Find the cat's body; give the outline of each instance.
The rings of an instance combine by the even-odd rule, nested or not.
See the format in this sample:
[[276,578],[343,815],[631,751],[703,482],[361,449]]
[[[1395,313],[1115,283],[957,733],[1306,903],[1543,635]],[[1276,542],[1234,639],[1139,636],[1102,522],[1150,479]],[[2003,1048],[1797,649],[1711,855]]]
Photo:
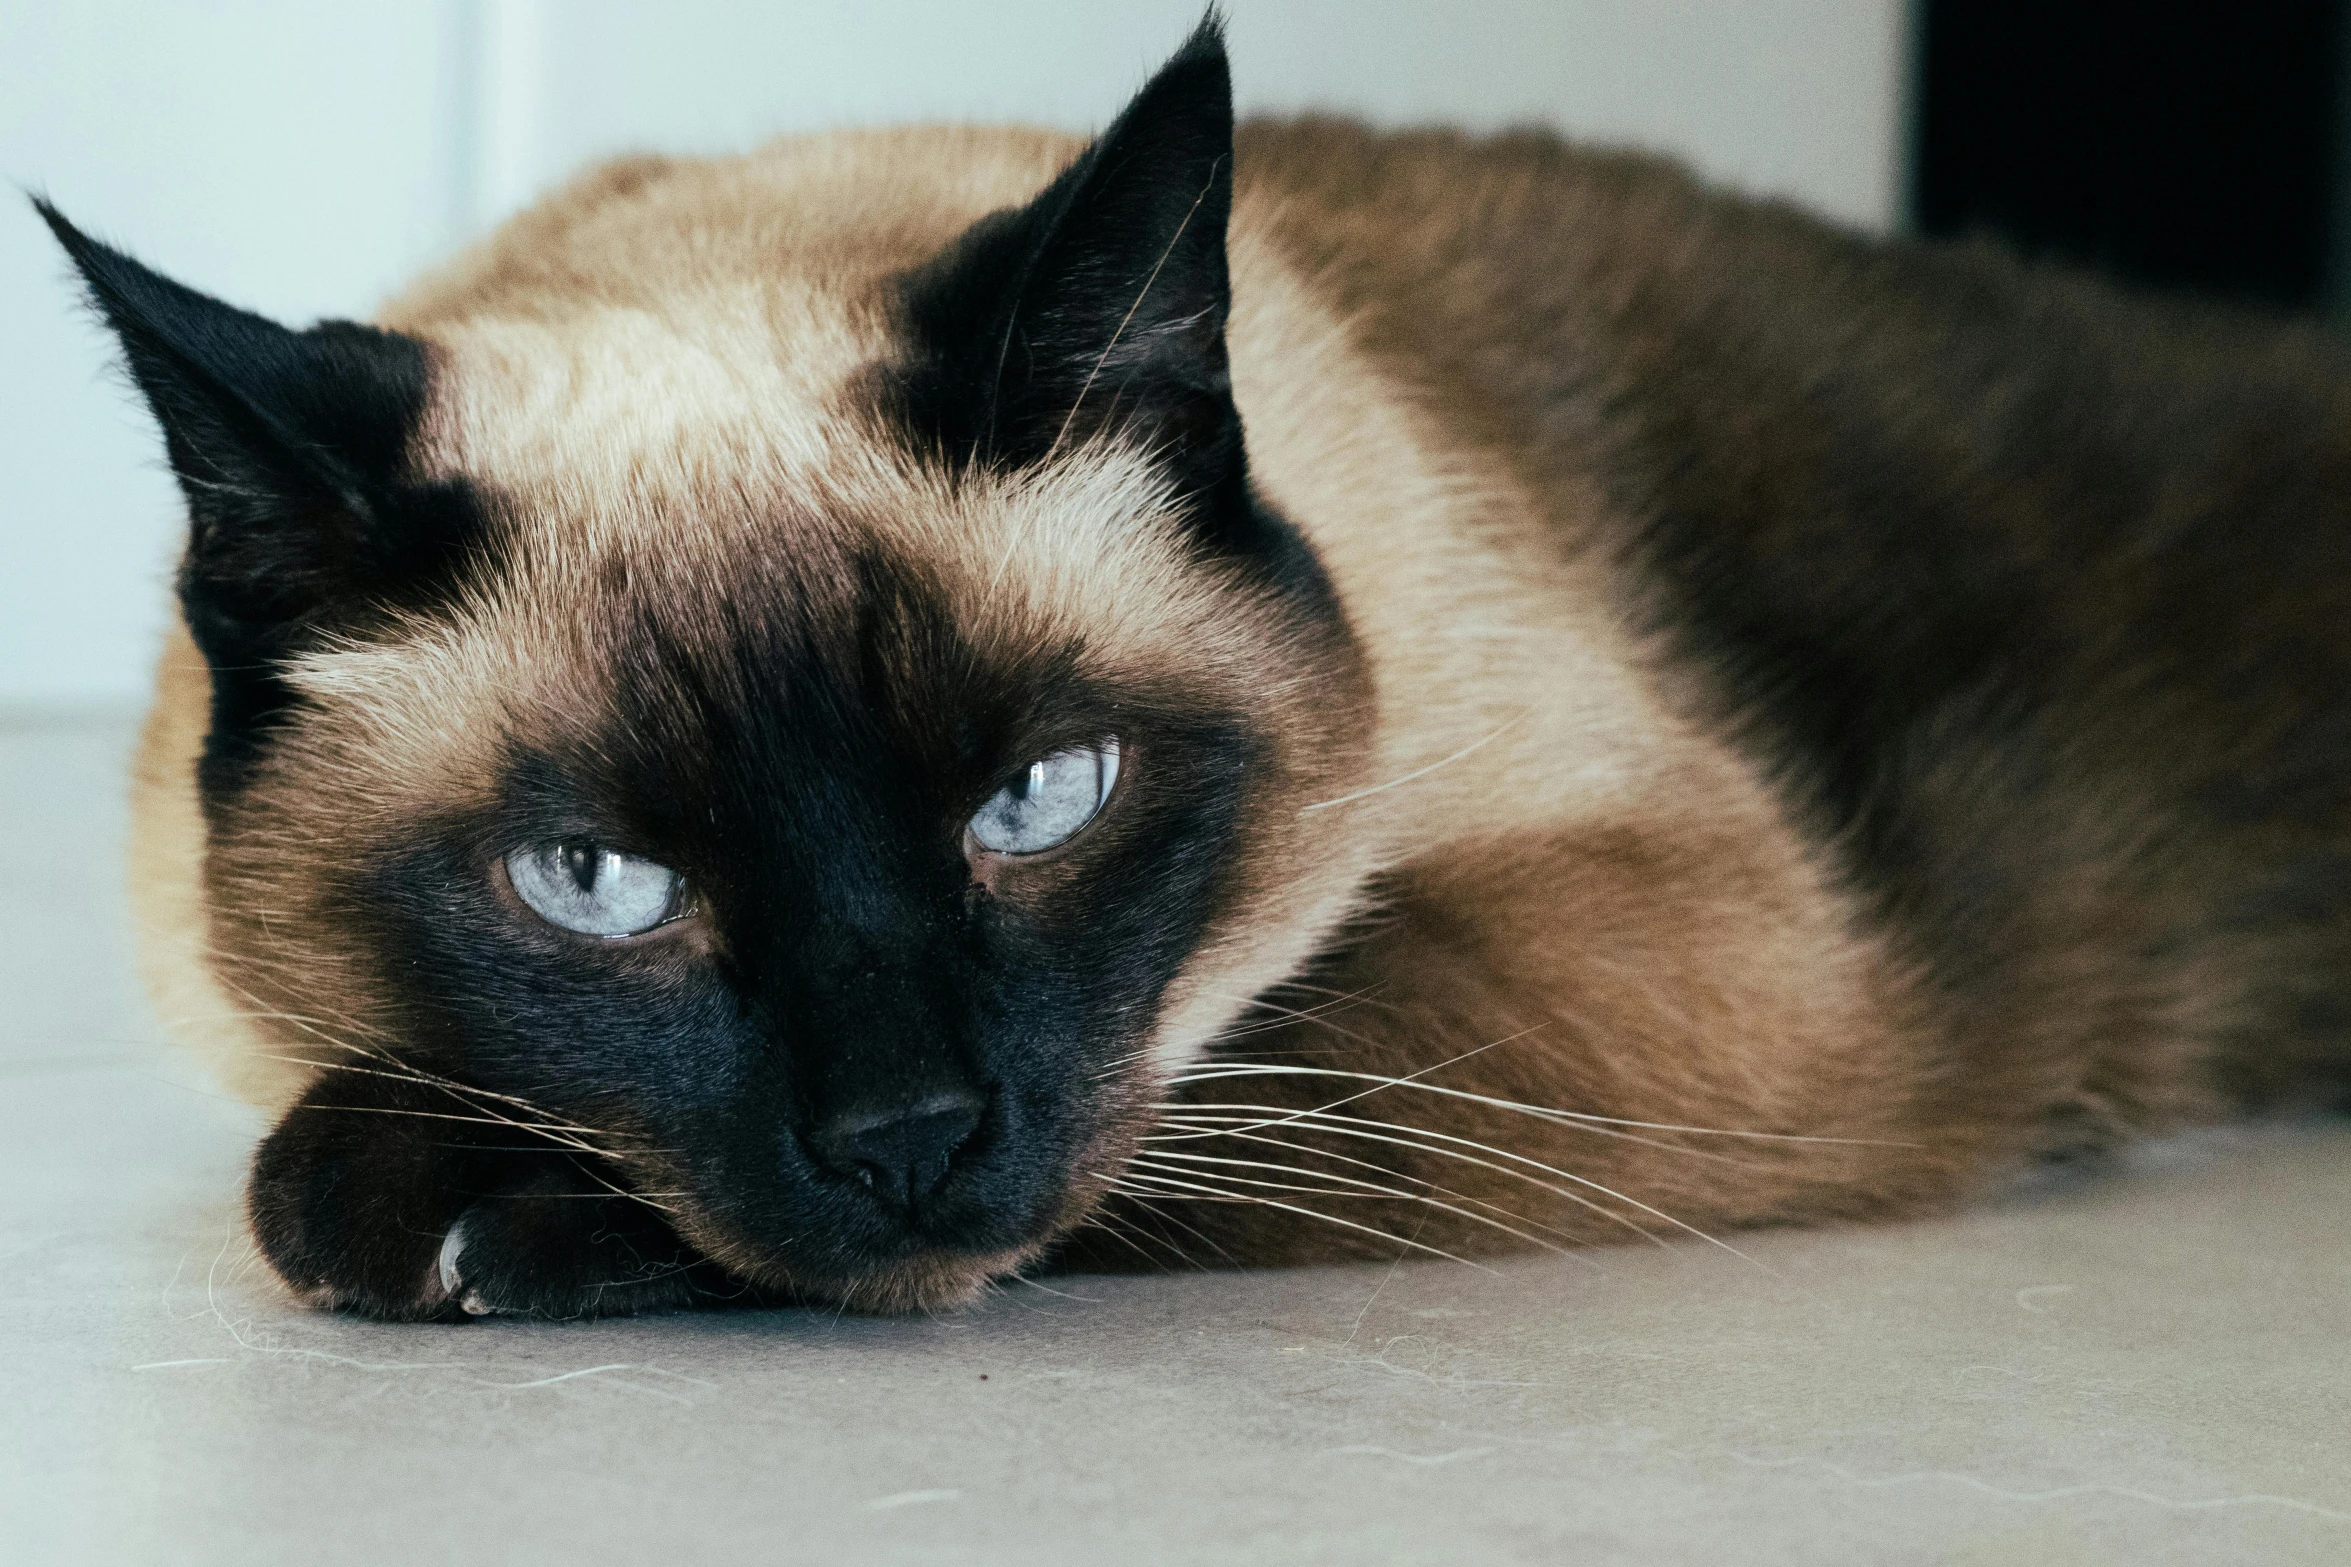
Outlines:
[[[1222,54],[1204,33],[1092,152],[1044,134],[942,130],[836,135],[715,162],[631,161],[580,181],[391,305],[369,380],[399,439],[246,516],[213,446],[367,444],[334,395],[204,391],[233,381],[108,252],[76,251],[174,438],[201,530],[184,588],[197,638],[169,652],[141,775],[137,874],[162,1005],[284,1120],[257,1167],[254,1214],[273,1262],[318,1298],[380,1312],[636,1309],[752,1284],[882,1306],[954,1300],[1055,1247],[1260,1263],[1906,1212],[1957,1199],[2020,1160],[2338,1082],[2351,1059],[2351,360],[2313,335],[2136,304],[1981,253],[1879,244],[1547,138],[1381,137],[1337,123],[1245,126],[1227,161]],[[696,889],[670,922],[595,950],[527,934],[515,858],[537,836],[661,859]],[[1106,755],[1097,822],[1032,854],[942,836],[1029,754]],[[283,542],[324,508],[358,518],[334,561]],[[937,1124],[951,1143],[844,1155],[828,1140]],[[288,576],[326,584],[291,609],[253,584]]]

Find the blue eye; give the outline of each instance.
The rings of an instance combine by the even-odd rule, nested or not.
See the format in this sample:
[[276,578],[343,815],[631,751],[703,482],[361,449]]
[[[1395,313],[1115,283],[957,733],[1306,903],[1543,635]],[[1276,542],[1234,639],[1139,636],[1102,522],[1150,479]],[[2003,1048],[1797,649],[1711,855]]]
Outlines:
[[582,842],[514,851],[504,861],[509,880],[522,901],[552,925],[583,934],[608,937],[642,934],[676,915],[683,883],[676,873],[652,861]]
[[1097,748],[1074,748],[1034,761],[1022,776],[993,796],[970,820],[969,830],[974,841],[992,852],[1011,855],[1039,853],[1065,842],[1093,819],[1111,793],[1119,771],[1119,746],[1112,740]]

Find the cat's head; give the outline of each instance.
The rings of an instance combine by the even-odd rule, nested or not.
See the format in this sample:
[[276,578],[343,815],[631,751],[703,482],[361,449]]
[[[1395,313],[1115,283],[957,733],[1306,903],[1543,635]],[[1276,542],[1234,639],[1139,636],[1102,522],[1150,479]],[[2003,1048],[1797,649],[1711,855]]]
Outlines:
[[[193,519],[179,593],[211,680],[211,727],[199,768],[212,962],[264,1048],[303,1059],[313,1085],[270,1140],[252,1202],[280,1268],[334,1296],[320,1185],[397,1190],[420,1138],[473,1148],[551,1138],[672,1213],[680,1234],[739,1276],[871,1306],[953,1301],[1048,1245],[1096,1202],[1148,1121],[1166,1074],[1302,956],[1297,932],[1326,930],[1354,875],[1311,806],[1360,783],[1370,721],[1363,666],[1313,551],[1251,486],[1226,360],[1233,123],[1221,41],[1206,27],[1076,159],[1036,137],[1026,198],[994,212],[936,166],[956,138],[848,140],[728,166],[622,166],[556,200],[414,295],[389,330],[335,322],[296,333],[168,282],[49,214],[159,419]],[[447,1082],[438,1099],[377,1102],[381,1083]]]

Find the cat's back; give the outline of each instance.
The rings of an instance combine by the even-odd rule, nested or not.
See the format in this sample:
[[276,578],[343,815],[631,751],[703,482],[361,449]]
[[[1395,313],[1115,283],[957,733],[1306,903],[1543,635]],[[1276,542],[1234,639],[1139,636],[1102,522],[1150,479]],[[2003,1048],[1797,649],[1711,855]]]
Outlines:
[[[1718,192],[1661,159],[1580,149],[1542,132],[1479,139],[1441,130],[1381,137],[1340,121],[1246,127],[1239,142],[1282,241],[1369,346],[1539,501],[1598,488],[1607,503],[1557,517],[1563,530],[1595,525],[1628,564],[1629,590],[1727,683],[1732,704],[1763,712],[1829,764],[1867,772],[1873,749],[1967,694],[2065,711],[2161,774],[2209,764],[2208,783],[2267,772],[2243,747],[2300,721],[2333,735],[2351,668],[2351,348],[2318,326],[2244,308],[2144,295],[1982,245],[1889,240],[1847,231],[1785,205]],[[2297,811],[2351,800],[2305,753]],[[2238,815],[2265,809],[2237,790]]]
[[1755,756],[1970,1006],[2016,1037],[2160,1037],[2178,1022],[2245,1042],[2236,1069],[2251,1093],[2301,1055],[2337,1053],[2351,972],[2351,924],[2337,891],[2351,851],[2351,351],[2320,326],[2226,305],[2143,295],[1991,246],[1882,239],[1711,188],[1664,161],[1577,148],[1547,134],[1378,136],[1342,122],[1250,126],[1239,143],[1283,243],[1375,353],[1462,439],[1519,480],[1565,548],[1599,545],[1624,608],[1651,626],[1682,690]]

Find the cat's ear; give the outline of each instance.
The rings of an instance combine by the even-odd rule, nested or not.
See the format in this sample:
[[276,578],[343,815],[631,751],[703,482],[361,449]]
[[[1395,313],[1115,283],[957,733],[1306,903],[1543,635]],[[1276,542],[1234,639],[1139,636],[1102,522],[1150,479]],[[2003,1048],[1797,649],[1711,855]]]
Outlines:
[[357,602],[395,594],[402,581],[448,550],[456,520],[447,507],[401,504],[408,448],[425,402],[426,347],[415,339],[344,321],[294,331],[183,286],[82,233],[44,200],[35,205],[80,272],[90,300],[119,340],[131,376],[161,426],[171,466],[187,498],[192,526],[180,583],[190,625],[214,664],[271,656],[300,629]]
[[1106,431],[1134,440],[1172,465],[1181,488],[1209,488],[1240,462],[1240,429],[1230,390],[1224,334],[1230,301],[1225,239],[1232,200],[1233,126],[1230,81],[1220,22],[1213,12],[1085,153],[1026,207],[993,214],[913,282],[907,296],[918,356],[909,381],[909,412],[922,432],[960,456],[1013,465],[1038,461]]

